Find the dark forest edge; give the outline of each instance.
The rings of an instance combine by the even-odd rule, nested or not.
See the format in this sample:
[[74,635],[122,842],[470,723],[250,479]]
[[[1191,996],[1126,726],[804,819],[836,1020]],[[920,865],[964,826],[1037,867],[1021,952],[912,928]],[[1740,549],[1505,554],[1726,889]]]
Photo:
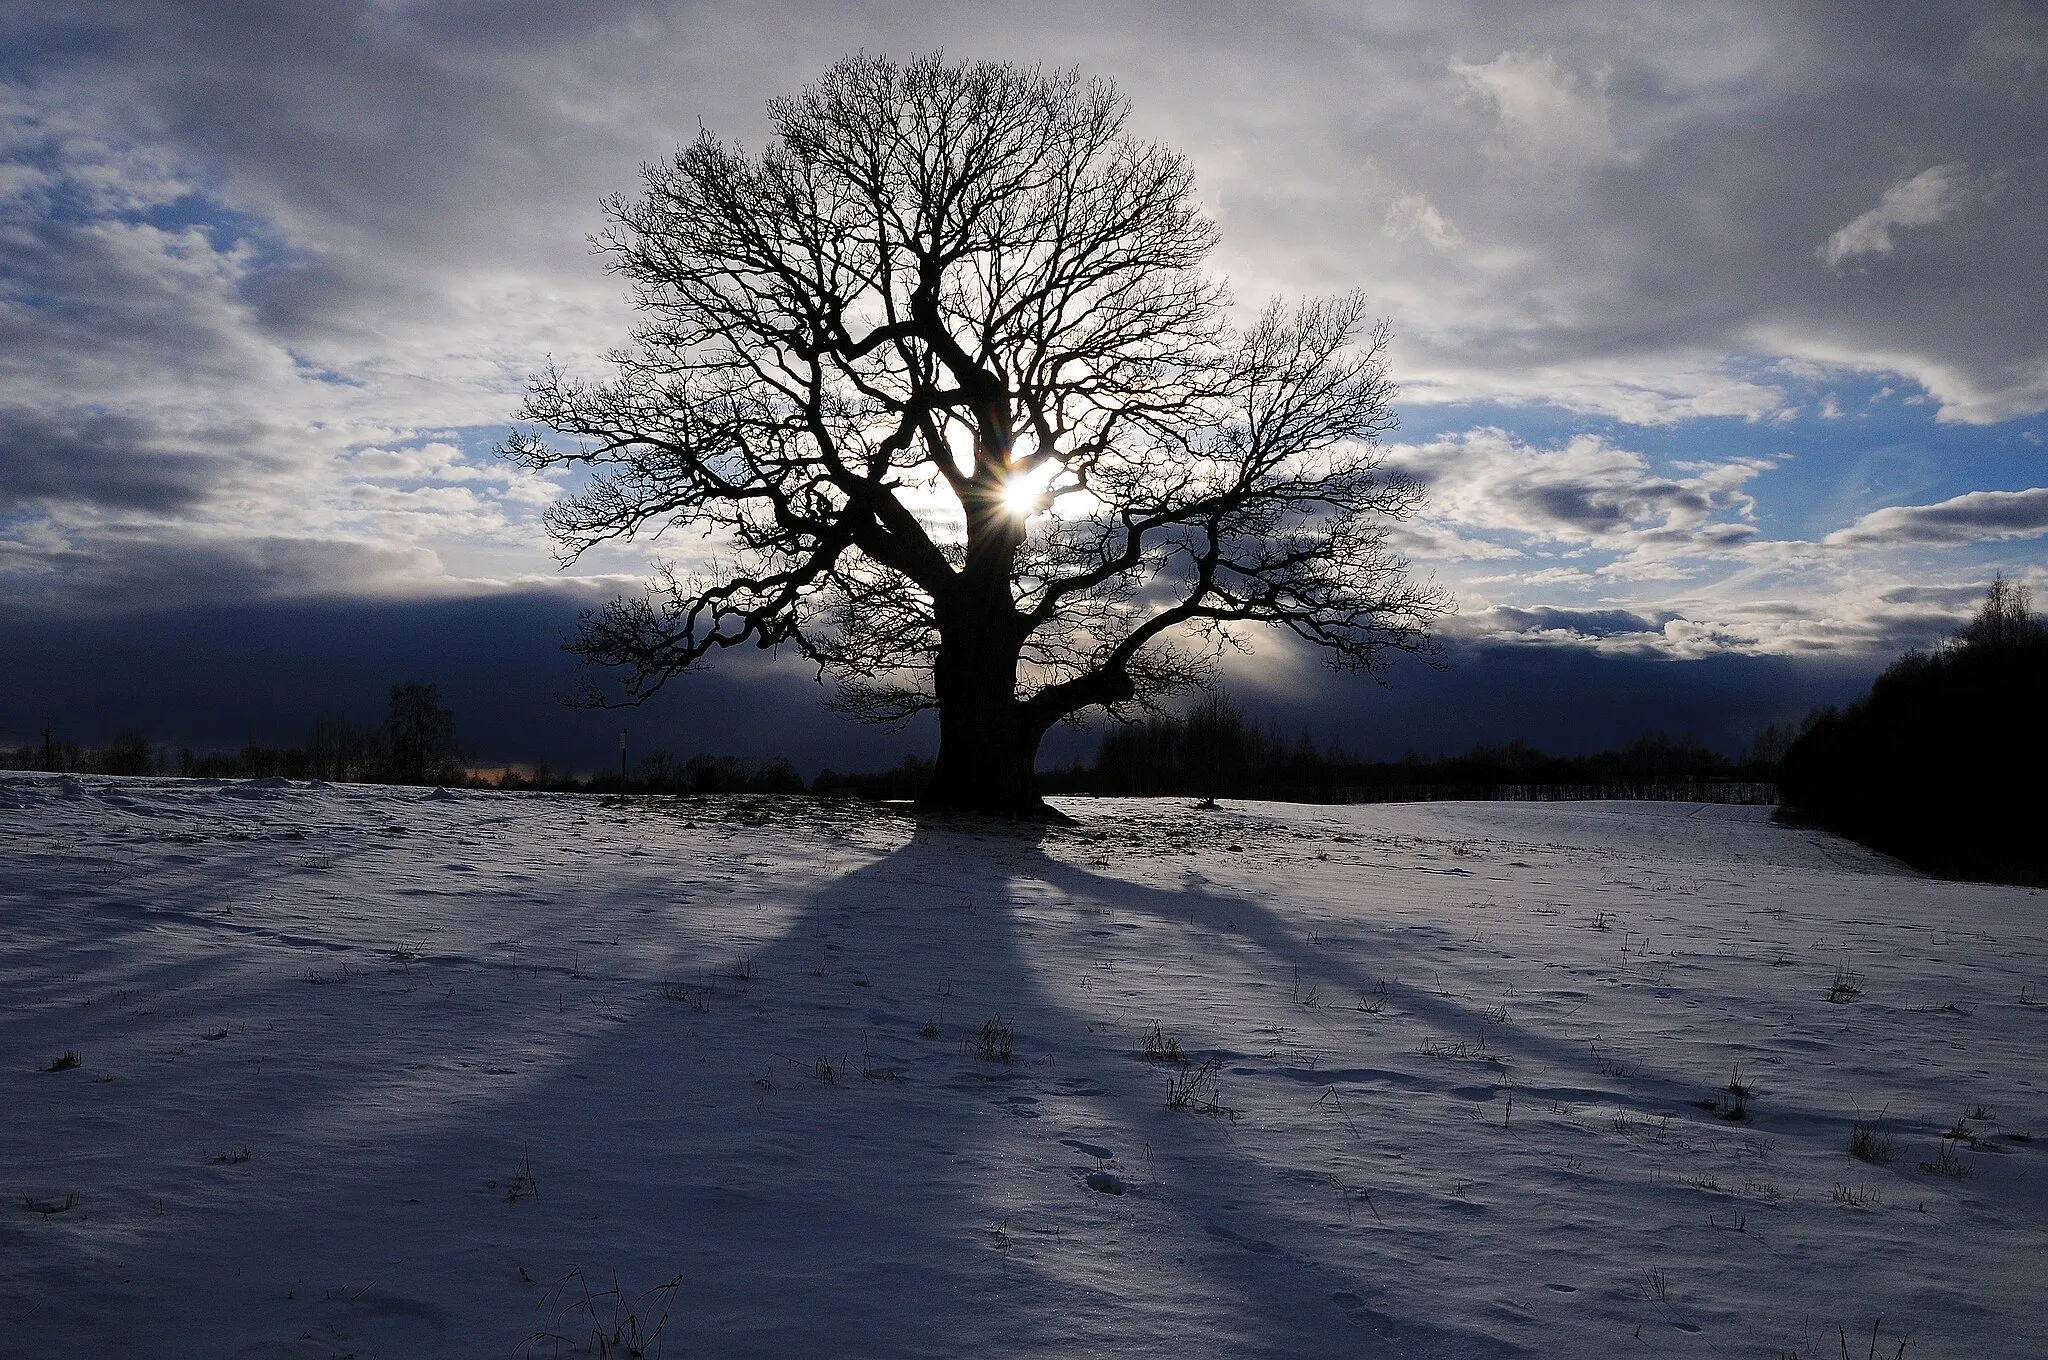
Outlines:
[[1908,651],[1879,676],[1868,695],[1841,711],[1826,709],[1813,715],[1782,761],[1783,819],[1819,826],[1943,877],[2048,887],[2048,835],[2043,835],[2044,781],[2048,774],[2048,623],[2031,611],[2028,590],[1997,577],[1977,617],[1932,652]]

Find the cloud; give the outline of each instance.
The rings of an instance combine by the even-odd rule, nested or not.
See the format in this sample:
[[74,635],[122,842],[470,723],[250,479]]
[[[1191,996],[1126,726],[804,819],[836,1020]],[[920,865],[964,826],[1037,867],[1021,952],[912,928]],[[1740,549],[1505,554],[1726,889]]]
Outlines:
[[241,537],[209,541],[186,536],[153,537],[131,533],[96,536],[83,546],[38,534],[0,539],[0,578],[12,607],[83,614],[151,612],[223,601],[367,597],[413,599],[453,593],[444,566],[430,550],[335,538]]
[[1483,64],[1452,60],[1448,69],[1464,85],[1464,98],[1492,105],[1498,116],[1485,150],[1496,163],[1539,170],[1591,165],[1614,157],[1617,151],[1608,92],[1609,71],[1603,67],[1586,75],[1562,65],[1553,52],[1508,51]]
[[1983,542],[2038,537],[2048,533],[2048,486],[2013,492],[1977,490],[1935,504],[1886,507],[1862,516],[1852,525],[1827,535],[1828,545],[1854,547],[1951,547]]
[[1421,445],[1389,446],[1388,462],[1428,484],[1431,493],[1423,518],[1458,526],[1463,533],[1510,533],[1543,543],[1589,545],[1620,552],[1649,550],[1715,552],[1753,536],[1756,529],[1745,521],[1755,508],[1744,484],[1773,464],[1757,459],[1691,463],[1668,474],[1654,470],[1646,458],[1599,435],[1581,434],[1549,449],[1526,443],[1498,427],[1483,427]]
[[1419,236],[1433,248],[1439,250],[1455,249],[1463,243],[1462,233],[1441,214],[1425,193],[1407,193],[1395,200],[1388,210],[1383,227],[1385,233],[1398,241]]
[[1933,166],[1910,178],[1894,183],[1884,192],[1877,205],[1836,230],[1815,252],[1830,269],[1838,270],[1859,256],[1887,257],[1894,252],[1893,229],[1923,227],[1940,223],[1960,211],[1967,201],[1969,189],[1968,167],[1960,162]]
[[1527,609],[1501,606],[1483,612],[1467,620],[1469,628],[1483,636],[1568,635],[1576,639],[1631,637],[1660,633],[1667,619],[1624,609],[1589,610],[1560,608],[1547,606]]
[[1602,656],[1694,661],[1727,656],[1889,659],[1910,647],[1928,647],[1963,623],[1982,599],[1987,579],[1974,572],[1927,584],[1908,584],[1884,573],[1843,572],[1839,567],[1820,567],[1823,587],[1794,598],[1730,590],[1727,581],[1673,591],[1658,600],[1577,607],[1491,603],[1467,593],[1469,608],[1443,627],[1447,638],[1504,645],[1588,651]]
[[169,514],[197,506],[223,474],[225,459],[203,448],[165,448],[161,431],[136,417],[103,411],[39,409],[18,404],[0,408],[0,504],[83,505]]

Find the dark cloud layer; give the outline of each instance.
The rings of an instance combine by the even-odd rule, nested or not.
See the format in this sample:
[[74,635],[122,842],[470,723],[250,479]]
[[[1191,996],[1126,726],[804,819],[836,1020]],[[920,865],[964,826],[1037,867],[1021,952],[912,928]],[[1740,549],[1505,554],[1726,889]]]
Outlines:
[[[29,742],[46,721],[68,738],[94,743],[130,726],[163,741],[202,748],[299,741],[316,716],[333,713],[373,722],[392,683],[419,678],[440,684],[471,754],[486,762],[547,759],[560,768],[600,769],[616,760],[619,728],[631,728],[633,749],[791,757],[803,768],[875,769],[936,746],[928,723],[889,735],[826,714],[809,668],[750,654],[676,683],[645,708],[611,713],[574,712],[554,701],[574,683],[574,665],[556,644],[574,626],[574,608],[553,596],[509,595],[492,599],[401,604],[322,602],[165,610],[140,617],[68,619],[0,612],[0,741]],[[1794,721],[1814,704],[1845,701],[1870,681],[1870,666],[1732,657],[1689,663],[1482,644],[1458,644],[1444,673],[1403,662],[1386,688],[1347,678],[1291,698],[1240,683],[1236,696],[1254,716],[1370,759],[1395,759],[1411,748],[1430,754],[1518,738],[1567,754],[1615,746],[1648,730],[1687,735],[1737,753],[1770,721]],[[1093,752],[1096,735],[1062,729],[1049,738],[1043,760],[1058,764]]]
[[155,448],[156,434],[145,421],[129,415],[99,412],[55,411],[17,405],[0,409],[0,507],[12,503],[71,503],[171,513],[197,505],[218,475],[218,459],[204,454]]
[[[417,593],[420,582],[437,576],[438,563],[425,551],[352,540],[310,537],[243,537],[215,541],[137,536],[102,539],[89,550],[71,547],[48,555],[66,568],[61,576],[26,576],[14,584],[9,601],[17,608],[68,618],[102,615],[125,616],[202,606],[212,602],[356,598]],[[7,565],[7,544],[0,540],[0,566]]]
[[817,765],[878,766],[898,760],[920,734],[887,738],[847,724],[819,708],[816,687],[798,666],[771,667],[759,655],[740,656],[673,688],[646,708],[612,713],[583,713],[556,702],[575,682],[574,661],[558,648],[576,620],[574,605],[554,595],[510,595],[494,598],[405,604],[329,601],[172,608],[136,615],[74,619],[0,612],[0,741],[29,742],[45,722],[70,739],[97,743],[123,728],[137,728],[156,740],[199,748],[235,749],[249,739],[271,744],[299,743],[316,717],[333,713],[361,722],[378,721],[391,684],[414,679],[438,683],[457,718],[461,742],[482,761],[549,759],[559,767],[594,769],[616,762],[620,727],[632,729],[634,749],[790,756]]

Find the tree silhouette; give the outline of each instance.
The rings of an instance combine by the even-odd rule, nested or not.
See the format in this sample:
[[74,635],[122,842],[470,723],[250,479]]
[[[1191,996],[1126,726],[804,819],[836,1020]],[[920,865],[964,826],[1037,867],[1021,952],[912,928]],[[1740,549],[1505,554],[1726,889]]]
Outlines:
[[524,419],[573,438],[556,447],[538,428],[515,433],[505,451],[537,470],[589,465],[589,483],[554,506],[548,521],[566,560],[604,543],[682,528],[708,540],[700,561],[661,566],[651,594],[587,613],[570,648],[588,665],[622,672],[616,690],[586,682],[582,703],[636,703],[722,647],[793,645],[835,684],[833,707],[883,725],[937,709],[941,752],[922,800],[928,805],[1045,816],[1033,775],[1039,740],[1052,725],[1096,706],[1122,716],[1207,679],[1220,647],[1246,643],[1238,625],[1273,624],[1318,647],[1330,664],[1381,676],[1394,653],[1425,653],[1441,593],[1408,581],[1385,533],[1419,503],[1421,487],[1384,469],[1372,444],[1393,425],[1383,355],[1388,336],[1355,295],[1268,309],[1240,331],[1227,326],[1225,288],[1201,270],[1216,234],[1196,205],[1187,160],[1126,131],[1127,103],[1108,83],[999,65],[859,56],[839,62],[813,87],[768,104],[773,139],[756,155],[706,134],[645,171],[640,197],[611,199],[597,247],[628,282],[641,318],[609,381],[585,382],[551,369],[531,382]]
[[394,783],[419,784],[459,782],[463,774],[456,742],[453,716],[443,704],[436,685],[413,682],[392,686],[385,726],[386,749]]
[[2031,590],[2023,583],[2009,581],[1998,572],[1976,616],[1956,636],[1950,646],[1960,649],[1990,649],[2013,648],[2040,641],[2048,631],[2041,617],[2031,612]]
[[1907,652],[1878,677],[1869,694],[1842,712],[1827,710],[1814,715],[1781,762],[1780,785],[1789,812],[1941,875],[2038,884],[2048,881],[2048,840],[2040,832],[2048,801],[2041,774],[2048,766],[2048,624],[2030,612],[2028,591],[1997,576],[1976,616],[1934,653]]

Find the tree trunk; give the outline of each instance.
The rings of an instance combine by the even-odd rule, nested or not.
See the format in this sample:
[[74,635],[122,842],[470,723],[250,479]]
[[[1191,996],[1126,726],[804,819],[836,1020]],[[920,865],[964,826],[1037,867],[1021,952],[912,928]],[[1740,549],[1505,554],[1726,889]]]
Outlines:
[[1041,821],[1064,819],[1041,800],[1036,787],[1035,760],[1045,728],[1015,697],[1019,647],[1000,627],[978,622],[945,630],[936,663],[935,681],[940,727],[940,748],[932,779],[918,802],[922,810],[959,811]]
[[1026,728],[1013,696],[1005,695],[1002,702],[977,705],[970,711],[940,708],[941,739],[938,759],[930,782],[918,802],[921,809],[932,811],[960,811],[1032,820],[1055,820],[1059,815],[1042,801],[1036,789],[1035,759],[1042,732]]

